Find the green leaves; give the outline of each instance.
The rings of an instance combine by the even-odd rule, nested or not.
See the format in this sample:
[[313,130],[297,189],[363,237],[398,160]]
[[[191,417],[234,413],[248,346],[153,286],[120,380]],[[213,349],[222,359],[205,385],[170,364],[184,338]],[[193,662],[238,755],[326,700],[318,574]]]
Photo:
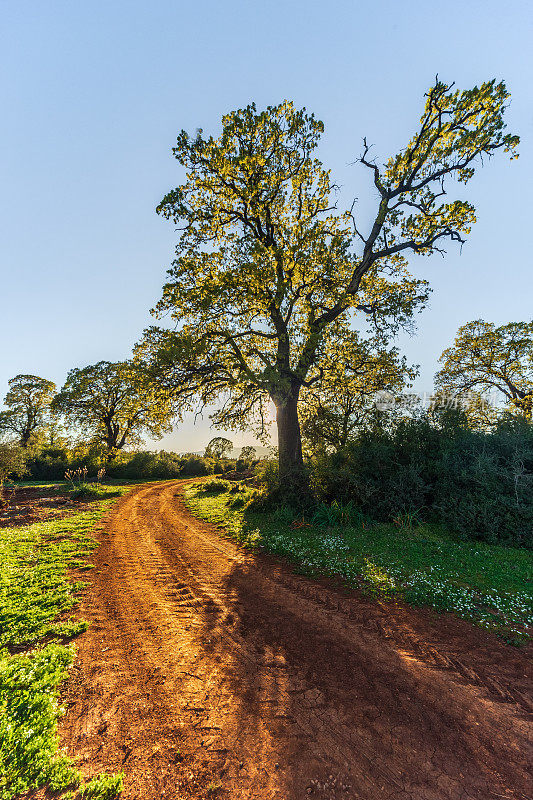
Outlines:
[[[23,448],[11,443],[5,442],[0,442],[0,500],[4,481],[11,475],[16,475],[18,478],[27,473],[26,462],[27,455]],[[0,411],[0,426],[2,413]]]
[[30,645],[49,635],[64,635],[64,624],[55,621],[58,614],[70,610],[76,603],[72,585],[67,579],[66,569],[93,551],[94,543],[84,533],[103,512],[91,511],[66,520],[56,520],[21,528],[3,528],[0,543],[0,647]]
[[221,437],[213,437],[208,444],[205,450],[204,458],[212,458],[219,459],[225,456],[227,457],[233,448],[233,442],[227,438]]
[[504,397],[508,410],[531,421],[533,412],[533,322],[512,322],[499,327],[481,320],[474,320],[459,328],[453,346],[445,350],[439,360],[444,365],[436,376],[436,384],[439,389],[460,395],[471,392],[497,392]]
[[517,157],[518,136],[505,133],[504,115],[509,99],[505,84],[491,81],[469,90],[459,91],[437,79],[426,95],[426,102],[419,128],[404,150],[388,160],[383,170],[370,157],[370,148],[366,142],[361,162],[373,171],[375,183],[386,207],[384,219],[380,220],[374,241],[376,246],[366,257],[380,260],[405,250],[428,255],[436,251],[441,252],[446,240],[464,242],[475,220],[475,209],[467,202],[459,199],[451,202],[441,202],[447,193],[450,179],[465,184],[473,177],[476,168],[500,149],[511,154],[511,159]]
[[36,433],[46,425],[50,405],[56,388],[54,383],[39,376],[20,374],[9,380],[9,390],[3,400],[8,409],[0,413],[0,431],[5,430],[16,434],[19,438],[21,446],[26,448]]
[[66,757],[58,753],[59,743],[56,731],[56,723],[61,711],[56,700],[56,688],[65,677],[74,655],[72,649],[53,645],[49,645],[33,655],[10,658],[6,651],[0,651],[0,800],[8,800],[31,788],[47,784],[53,789],[62,789],[79,782],[79,776]]
[[167,395],[151,383],[140,362],[112,362],[102,361],[94,365],[71,370],[62,389],[53,401],[53,408],[64,414],[69,421],[102,445],[109,459],[127,444],[138,442],[141,433],[147,432],[156,438],[169,430],[172,413],[172,407]]
[[452,91],[454,84],[447,85],[437,79],[426,95],[425,109],[420,121],[420,128],[403,151],[388,161],[384,182],[391,192],[402,192],[410,190],[420,191],[431,182],[445,175],[453,173],[458,181],[465,183],[472,177],[482,155],[489,156],[501,148],[515,159],[519,137],[504,133],[505,125],[502,119],[510,97],[503,82],[497,83],[493,80],[469,90]]
[[480,164],[500,148],[514,157],[519,138],[505,133],[503,117],[509,96],[504,84],[491,81],[462,92],[437,80],[427,94],[419,128],[404,150],[380,167],[371,157],[366,139],[361,163],[370,169],[378,196],[373,220],[365,233],[352,208],[345,212],[337,210],[331,174],[314,155],[325,126],[311,114],[287,101],[260,111],[252,104],[223,116],[220,136],[179,134],[173,154],[186,173],[185,181],[165,196],[156,211],[177,225],[180,233],[176,254],[155,313],[168,319],[174,331],[150,327],[136,353],[161,389],[170,392],[182,411],[222,400],[213,422],[228,429],[246,427],[252,419],[256,433],[263,432],[270,398],[280,407],[299,398],[300,391],[324,379],[334,360],[326,358],[328,337],[350,343],[353,330],[368,327],[383,348],[400,329],[411,329],[413,316],[427,302],[428,283],[409,274],[406,255],[443,252],[447,241],[462,243],[475,221],[475,209],[466,199],[446,196],[452,181],[466,183]]
[[346,332],[341,329],[336,336],[334,328],[325,338],[320,360],[323,376],[303,389],[300,407],[300,415],[303,439],[308,451],[315,452],[342,449],[375,410],[374,399],[376,392],[384,390],[400,392],[409,380],[413,380],[417,373],[416,369],[408,367],[405,358],[401,358],[396,348],[388,348],[377,338],[364,338],[353,331]]

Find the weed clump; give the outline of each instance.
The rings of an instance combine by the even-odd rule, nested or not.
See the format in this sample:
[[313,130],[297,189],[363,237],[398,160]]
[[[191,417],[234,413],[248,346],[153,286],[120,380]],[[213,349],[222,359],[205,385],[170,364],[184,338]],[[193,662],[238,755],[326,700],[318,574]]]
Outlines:
[[227,492],[231,489],[232,485],[229,481],[215,478],[208,480],[202,484],[202,491],[206,493],[219,494]]
[[116,497],[120,495],[120,492],[114,489],[97,484],[86,483],[82,483],[71,492],[71,497],[76,500],[84,500],[88,501],[93,500],[98,500]]

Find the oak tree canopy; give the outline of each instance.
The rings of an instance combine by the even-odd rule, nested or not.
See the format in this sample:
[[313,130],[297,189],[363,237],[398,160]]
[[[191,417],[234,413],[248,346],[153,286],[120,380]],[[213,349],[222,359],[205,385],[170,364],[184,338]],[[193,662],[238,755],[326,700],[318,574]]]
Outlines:
[[4,399],[7,410],[0,412],[0,431],[8,432],[16,435],[22,448],[26,449],[40,430],[44,429],[48,421],[51,402],[56,390],[56,386],[53,382],[38,376],[26,374],[19,374],[8,381],[9,389]]
[[531,420],[533,416],[533,322],[512,322],[498,327],[481,319],[472,321],[459,328],[453,345],[444,351],[440,359],[443,366],[436,376],[436,384],[440,390],[458,394],[496,392],[505,402],[507,410]]
[[164,197],[157,210],[180,230],[176,253],[156,313],[174,322],[175,329],[152,326],[137,349],[137,359],[144,360],[161,387],[172,392],[182,411],[196,405],[220,404],[212,421],[224,429],[262,428],[270,400],[276,408],[280,477],[284,486],[305,485],[298,406],[301,394],[321,382],[330,342],[350,340],[350,331],[365,329],[385,343],[402,327],[408,326],[427,298],[427,283],[410,275],[406,256],[443,253],[448,242],[463,243],[475,220],[474,207],[459,195],[460,185],[468,183],[478,166],[500,149],[514,157],[519,138],[506,133],[503,118],[509,95],[504,85],[493,80],[463,92],[437,79],[426,95],[420,124],[404,149],[379,165],[365,139],[359,161],[368,171],[377,205],[370,226],[361,224],[353,206],[343,212],[336,207],[334,180],[314,153],[325,126],[311,114],[287,101],[258,112],[255,103],[223,116],[220,136],[179,134],[173,154],[186,173],[183,182]]
[[378,340],[365,339],[355,331],[345,331],[342,338],[330,344],[320,364],[322,379],[310,387],[302,389],[299,413],[304,445],[311,452],[343,449],[375,412],[375,401],[377,393],[385,391],[397,395],[402,392],[408,382],[416,378],[417,370],[407,364],[405,357],[400,357],[397,348],[387,348]]
[[211,439],[206,447],[204,454],[204,458],[210,458],[219,459],[223,457],[227,457],[233,448],[233,442],[225,437],[215,437]]

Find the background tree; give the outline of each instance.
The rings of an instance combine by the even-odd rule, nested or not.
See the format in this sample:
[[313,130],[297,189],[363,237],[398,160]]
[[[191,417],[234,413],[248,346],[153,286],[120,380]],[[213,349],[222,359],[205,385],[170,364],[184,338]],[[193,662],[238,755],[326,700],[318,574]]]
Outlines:
[[405,358],[400,358],[397,348],[385,349],[379,340],[364,339],[354,331],[350,331],[339,341],[332,341],[320,365],[323,376],[321,380],[302,392],[300,407],[301,426],[304,443],[311,452],[326,450],[341,451],[375,410],[376,393],[385,390],[395,394],[402,391],[407,381],[416,378],[417,369],[408,367]]
[[239,457],[241,461],[248,462],[253,461],[256,456],[256,448],[250,445],[242,446]]
[[449,388],[440,389],[435,392],[431,398],[430,405],[428,410],[429,416],[433,419],[439,420],[446,411],[455,411],[463,417],[468,427],[474,430],[489,431],[496,425],[501,415],[487,396],[478,391],[471,389],[465,392]]
[[426,255],[442,251],[446,240],[462,243],[475,219],[473,206],[464,200],[444,201],[447,177],[466,184],[478,164],[500,148],[513,154],[519,138],[504,134],[503,114],[509,96],[503,83],[491,82],[460,92],[437,80],[428,93],[420,125],[407,147],[381,167],[372,160],[366,139],[360,162],[369,169],[378,199],[374,219],[365,233],[352,211],[338,215],[331,198],[335,187],[328,172],[313,155],[324,125],[288,101],[258,113],[254,104],[223,117],[221,137],[204,138],[201,131],[193,140],[182,130],[173,153],[186,172],[186,182],[167,194],[157,210],[182,229],[174,260],[157,312],[168,313],[178,323],[176,332],[151,327],[137,355],[150,361],[163,384],[173,388],[183,407],[198,401],[204,406],[224,396],[226,400],[213,418],[216,425],[244,429],[254,414],[262,423],[269,398],[276,407],[280,476],[286,488],[304,483],[298,404],[301,390],[319,382],[327,332],[335,325],[339,336],[355,326],[355,315],[363,312],[368,323],[385,338],[408,324],[427,296],[427,284],[409,275],[405,258],[408,253]]
[[12,442],[0,441],[0,501],[2,500],[4,483],[12,474],[20,478],[27,472],[26,465],[26,451]]
[[498,327],[482,320],[475,320],[459,328],[453,346],[445,350],[440,359],[443,366],[436,376],[436,384],[439,389],[459,396],[472,392],[497,392],[505,401],[508,410],[531,420],[533,412],[533,322],[514,322]]
[[204,458],[210,458],[219,459],[223,457],[227,457],[233,449],[233,442],[227,438],[221,437],[212,438],[205,449]]
[[69,424],[79,428],[83,434],[102,445],[107,462],[112,461],[120,450],[127,445],[138,443],[142,434],[146,433],[156,439],[171,429],[172,410],[169,400],[156,391],[136,365],[129,361],[113,363],[100,360],[97,364],[71,370],[63,387],[53,402],[53,409],[64,414]]
[[4,399],[4,404],[8,407],[6,411],[0,412],[0,430],[13,433],[18,437],[22,448],[26,449],[38,433],[46,426],[49,419],[50,405],[56,390],[55,384],[49,380],[33,375],[20,374],[8,381],[9,389]]

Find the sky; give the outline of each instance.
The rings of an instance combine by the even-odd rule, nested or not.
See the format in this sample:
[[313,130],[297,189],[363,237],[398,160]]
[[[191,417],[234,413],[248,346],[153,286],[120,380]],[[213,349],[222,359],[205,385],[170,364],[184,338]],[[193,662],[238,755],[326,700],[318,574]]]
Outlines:
[[[318,154],[342,188],[340,198],[348,206],[356,196],[362,220],[368,219],[377,199],[366,170],[355,163],[365,135],[374,145],[374,156],[383,161],[403,148],[415,130],[423,108],[423,96],[437,75],[463,89],[493,78],[505,80],[513,99],[507,113],[508,131],[521,135],[520,158],[512,162],[499,153],[459,193],[475,204],[479,220],[461,251],[452,244],[446,257],[412,258],[412,272],[431,281],[431,305],[417,318],[417,335],[400,339],[401,351],[421,368],[415,389],[430,392],[441,352],[451,344],[458,326],[480,317],[498,324],[532,318],[533,284],[529,240],[533,175],[533,125],[532,86],[533,3],[451,0],[447,3],[340,0],[270,0],[267,4],[244,0],[191,2],[98,0],[87,3],[1,0],[0,5],[0,88],[3,118],[0,130],[0,399],[5,395],[9,378],[19,373],[38,374],[62,385],[69,369],[103,360],[126,360],[145,327],[154,322],[148,310],[157,303],[177,239],[173,225],[154,213],[159,200],[182,179],[171,150],[180,129],[218,134],[222,115],[254,101],[259,108],[289,99],[313,112],[326,126]],[[161,442],[147,445],[182,451],[202,449],[215,432],[206,417],[195,424],[189,417]],[[236,445],[253,442],[251,434],[230,434]]]

